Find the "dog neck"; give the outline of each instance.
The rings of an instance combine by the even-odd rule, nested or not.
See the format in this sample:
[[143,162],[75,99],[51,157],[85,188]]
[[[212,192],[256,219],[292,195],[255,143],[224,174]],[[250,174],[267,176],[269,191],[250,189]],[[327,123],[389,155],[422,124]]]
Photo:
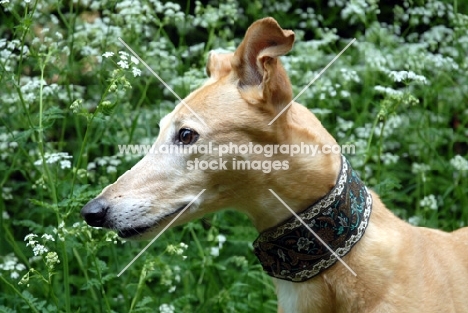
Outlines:
[[[294,216],[280,224],[261,233],[254,243],[254,252],[259,259],[265,271],[271,276],[281,279],[297,282],[308,280],[330,267],[338,261],[337,257],[344,257],[363,236],[370,217],[372,205],[372,196],[344,156],[342,156],[341,169],[336,183],[330,192],[298,215],[307,226]],[[326,247],[317,239],[316,235],[322,239],[330,249]],[[314,235],[309,229],[313,229]]]

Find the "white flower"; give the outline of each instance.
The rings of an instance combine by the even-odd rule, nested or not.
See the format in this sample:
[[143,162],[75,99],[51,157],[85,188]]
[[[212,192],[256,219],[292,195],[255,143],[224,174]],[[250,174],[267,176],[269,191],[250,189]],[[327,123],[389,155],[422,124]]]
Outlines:
[[131,62],[137,65],[139,64],[139,62],[138,58],[137,58],[133,56],[132,55],[130,59],[131,61]]
[[360,79],[356,71],[342,68],[340,70],[342,77],[345,81],[352,81],[358,83],[360,82]]
[[226,236],[222,234],[218,234],[217,238],[220,245],[222,246],[226,241]]
[[437,205],[437,201],[434,195],[431,194],[431,195],[425,197],[420,201],[420,205],[423,207],[428,208],[432,210],[437,210],[438,206]]
[[123,51],[119,51],[119,55],[121,60],[127,60],[129,55],[129,54]]
[[427,78],[421,75],[418,75],[411,71],[391,71],[389,72],[388,73],[389,77],[393,79],[394,82],[399,82],[411,80],[415,82],[424,84],[428,84]]
[[218,234],[217,236],[218,244],[218,254],[219,256],[219,251],[223,246],[226,241],[226,236],[222,234]]
[[397,96],[399,95],[403,95],[403,92],[399,90],[395,90],[395,89],[389,87],[385,87],[378,85],[374,87],[374,90],[380,93],[384,94]]
[[121,162],[119,159],[118,159],[111,159],[109,162],[109,164],[116,166],[117,166],[122,163]]
[[412,173],[415,174],[423,174],[431,169],[429,165],[417,163],[413,163],[412,166]]
[[73,112],[73,113],[77,113],[79,112],[80,106],[83,102],[83,99],[78,99],[74,101],[70,106],[70,110],[74,111]]
[[71,168],[71,162],[68,160],[62,160],[61,159],[60,164],[61,169],[70,168]]
[[387,152],[381,155],[381,159],[385,165],[387,165],[396,164],[398,161],[400,156],[392,154]]
[[175,309],[173,305],[163,304],[159,307],[159,309],[160,313],[174,313],[175,311]]
[[116,63],[120,66],[120,67],[124,69],[128,69],[129,67],[128,62],[124,60],[122,60]]
[[102,54],[103,57],[108,58],[114,56],[114,53],[112,52],[104,52],[106,53]]
[[44,246],[40,244],[38,244],[33,247],[33,251],[35,256],[43,255],[43,254],[48,252],[48,249]]
[[53,269],[56,264],[60,263],[60,261],[56,252],[48,252],[46,256],[46,265],[50,268],[48,269]]
[[[5,200],[9,200],[13,199],[12,190],[12,188],[10,187],[2,187],[2,195],[4,199]],[[7,219],[9,218],[8,214],[5,215],[8,216]],[[6,213],[4,210],[3,213]]]
[[116,173],[117,171],[116,167],[111,165],[107,167],[107,173],[111,174],[112,173]]
[[26,246],[30,246],[34,247],[38,242],[39,241],[31,240],[26,244]]
[[44,234],[40,237],[46,240],[47,241],[55,241],[54,237],[52,235],[48,234]]
[[27,268],[26,267],[23,263],[18,263],[18,258],[12,253],[0,258],[2,261],[2,263],[0,263],[0,270],[7,271],[11,271],[10,276],[12,279],[16,279],[20,276],[18,272],[23,271]]
[[[62,160],[66,160],[72,158],[67,152],[59,152],[57,153],[46,153],[44,156],[45,161],[49,164],[53,164],[58,162]],[[34,165],[38,166],[42,165],[42,159],[41,159],[34,161]],[[64,168],[63,165],[62,168]]]
[[468,171],[468,160],[461,156],[461,155],[457,155],[450,160],[450,164],[458,171]]
[[99,166],[103,166],[107,164],[107,160],[103,158],[97,158],[96,161]]
[[134,76],[134,77],[141,76],[141,70],[135,67],[132,67],[132,72]]
[[220,256],[219,255],[220,248],[218,247],[211,247],[210,252],[210,254],[214,257]]
[[415,226],[419,226],[421,222],[421,217],[417,216],[413,216],[409,218],[408,221],[411,225]]
[[38,237],[38,235],[31,233],[27,235],[26,235],[24,239],[24,241],[30,241],[37,237]]

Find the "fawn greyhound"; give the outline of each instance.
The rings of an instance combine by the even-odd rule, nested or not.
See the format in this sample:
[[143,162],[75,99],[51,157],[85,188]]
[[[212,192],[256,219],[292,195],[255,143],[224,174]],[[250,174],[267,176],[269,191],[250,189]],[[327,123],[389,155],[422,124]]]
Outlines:
[[[278,312],[290,313],[333,312],[383,312],[390,313],[413,312],[468,312],[468,228],[448,233],[431,229],[414,227],[399,219],[387,209],[376,194],[366,188],[345,158],[339,153],[302,154],[294,157],[277,153],[268,158],[263,154],[245,154],[240,157],[238,151],[227,152],[227,168],[215,170],[188,169],[187,163],[195,160],[215,162],[219,155],[192,152],[188,153],[158,154],[150,153],[84,207],[81,212],[88,225],[116,230],[122,238],[145,239],[153,237],[190,203],[189,208],[180,215],[175,224],[181,224],[222,208],[231,207],[247,214],[260,234],[254,244],[255,252],[266,272],[272,276],[277,288]],[[210,54],[206,70],[210,77],[202,87],[192,93],[162,120],[157,145],[175,145],[189,147],[211,143],[215,145],[243,144],[270,145],[295,145],[306,144],[323,147],[337,143],[308,109],[292,100],[292,87],[278,57],[293,49],[294,32],[283,30],[273,18],[265,18],[252,24],[235,53]],[[273,170],[234,170],[234,157],[251,162],[278,161]],[[288,205],[298,217],[283,205]]]

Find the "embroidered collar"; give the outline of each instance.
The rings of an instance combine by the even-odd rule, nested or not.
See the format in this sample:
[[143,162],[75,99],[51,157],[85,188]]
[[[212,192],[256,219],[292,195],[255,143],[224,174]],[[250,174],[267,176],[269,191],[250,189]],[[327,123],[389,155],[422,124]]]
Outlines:
[[[339,257],[345,256],[362,237],[368,224],[372,206],[372,196],[344,156],[342,156],[341,170],[336,184],[328,194],[298,215]],[[278,226],[266,230],[260,234],[253,244],[255,253],[266,272],[271,276],[281,279],[296,282],[300,282],[310,279],[319,274],[337,262],[337,258],[327,248],[322,245],[308,229],[293,216]]]

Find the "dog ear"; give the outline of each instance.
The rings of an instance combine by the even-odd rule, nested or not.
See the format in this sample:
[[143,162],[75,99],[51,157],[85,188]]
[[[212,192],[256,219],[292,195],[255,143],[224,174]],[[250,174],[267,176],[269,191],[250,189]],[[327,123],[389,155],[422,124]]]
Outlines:
[[288,77],[278,57],[285,54],[291,50],[294,42],[294,33],[290,30],[283,30],[274,18],[269,17],[257,21],[252,24],[247,31],[244,39],[235,52],[231,62],[233,70],[237,73],[240,87],[251,86],[259,86],[261,90],[260,98],[267,103],[275,105],[276,108],[286,106],[292,99],[292,88]]
[[213,50],[209,53],[208,57],[208,61],[206,67],[206,71],[208,76],[213,79],[218,80],[222,77],[226,76],[231,70],[231,60],[234,54],[233,52],[227,53],[220,53]]

